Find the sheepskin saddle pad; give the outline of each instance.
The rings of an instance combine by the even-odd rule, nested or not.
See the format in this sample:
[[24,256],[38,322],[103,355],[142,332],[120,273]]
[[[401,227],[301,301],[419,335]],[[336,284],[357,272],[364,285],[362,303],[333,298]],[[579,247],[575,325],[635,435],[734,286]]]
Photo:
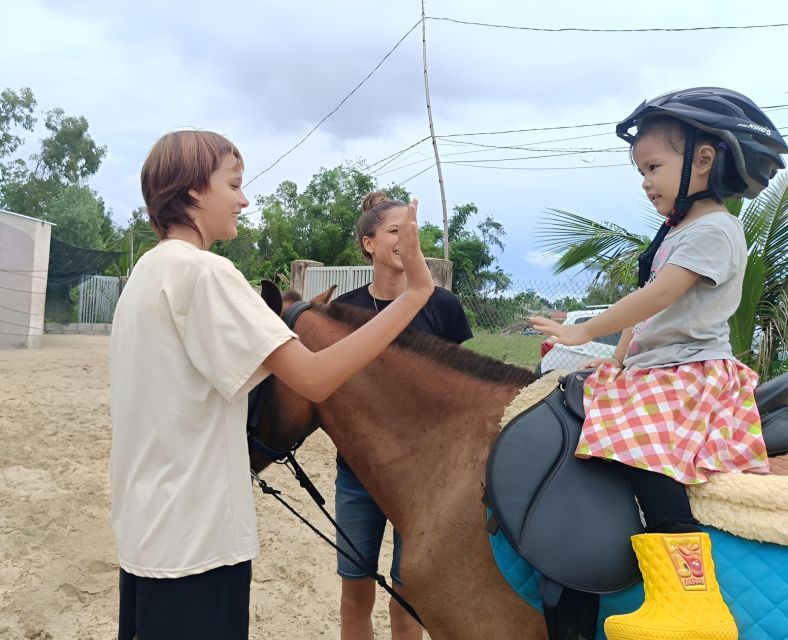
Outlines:
[[[550,581],[575,589],[596,593],[615,592],[638,582],[640,575],[629,537],[643,532],[639,510],[630,487],[601,460],[576,458],[574,454],[582,426],[582,409],[569,393],[582,387],[582,378],[574,373],[560,378],[555,372],[524,389],[506,410],[500,424],[504,425],[491,452],[487,465],[485,502],[489,508],[488,530],[494,534],[498,529],[519,555]],[[704,524],[755,540],[788,546],[788,476],[737,474],[715,474],[710,482],[690,489],[694,516]],[[775,454],[786,443],[780,433],[788,433],[788,375],[766,384],[766,393],[755,394],[764,419],[764,433],[777,433],[777,438],[766,439]]]

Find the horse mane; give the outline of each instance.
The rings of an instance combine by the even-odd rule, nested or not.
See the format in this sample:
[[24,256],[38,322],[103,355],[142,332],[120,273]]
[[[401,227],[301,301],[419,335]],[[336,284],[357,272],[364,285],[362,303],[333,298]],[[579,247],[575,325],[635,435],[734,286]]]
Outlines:
[[[503,384],[514,384],[522,387],[536,380],[536,376],[529,370],[494,359],[429,334],[408,328],[392,344],[413,352],[432,361],[480,379]],[[369,321],[375,314],[369,310],[342,303],[333,303],[326,305],[315,305],[312,309],[338,322],[357,328]]]

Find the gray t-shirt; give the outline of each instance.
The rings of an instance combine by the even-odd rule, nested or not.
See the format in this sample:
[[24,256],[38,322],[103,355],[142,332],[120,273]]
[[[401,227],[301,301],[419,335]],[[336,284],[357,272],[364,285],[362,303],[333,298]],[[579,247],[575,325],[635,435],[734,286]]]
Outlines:
[[670,231],[665,238],[654,259],[650,280],[654,279],[666,264],[678,265],[700,275],[698,281],[669,307],[636,325],[624,363],[625,367],[642,368],[668,367],[684,363],[717,359],[734,359],[729,339],[728,319],[733,315],[740,303],[743,278],[747,260],[747,247],[742,224],[737,218],[723,211],[706,214],[682,228]]

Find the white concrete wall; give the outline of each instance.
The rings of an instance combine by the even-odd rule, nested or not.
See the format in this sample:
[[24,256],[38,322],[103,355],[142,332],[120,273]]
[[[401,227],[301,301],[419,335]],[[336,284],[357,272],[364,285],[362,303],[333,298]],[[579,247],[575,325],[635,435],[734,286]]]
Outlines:
[[0,348],[24,347],[39,348],[43,334],[45,301],[51,232],[51,224],[25,216],[0,210]]

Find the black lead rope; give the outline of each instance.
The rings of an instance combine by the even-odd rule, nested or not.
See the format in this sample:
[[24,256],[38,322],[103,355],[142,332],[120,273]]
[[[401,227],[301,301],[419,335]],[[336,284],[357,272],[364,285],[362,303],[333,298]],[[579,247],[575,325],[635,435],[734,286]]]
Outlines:
[[[358,558],[353,558],[307,520],[281,497],[281,492],[262,480],[255,471],[250,469],[252,480],[257,483],[264,494],[271,495],[315,533],[356,566],[363,571],[365,576],[373,579],[406,611],[424,628],[423,623],[413,607],[398,593],[392,588],[381,574],[369,571],[359,560],[362,556],[357,548],[324,507],[326,501],[295,459],[294,452],[304,441],[297,442],[289,451],[278,451],[267,446],[251,433],[251,429],[247,429],[247,435],[250,446],[260,451],[276,463],[288,466],[299,483],[309,494],[322,512],[346,542]],[[299,301],[292,304],[284,315],[283,320],[292,330],[296,320],[305,311],[312,307],[311,302]],[[261,415],[261,403],[258,398],[262,384],[257,386],[250,395],[254,394],[254,398],[249,399],[254,408],[249,425],[257,425]]]
[[350,547],[357,557],[355,558],[340,548],[328,537],[313,525],[281,497],[281,491],[272,487],[252,470],[250,471],[253,482],[257,483],[263,493],[272,496],[321,538],[347,559],[364,572],[364,575],[373,579],[406,611],[424,628],[424,625],[412,605],[391,587],[383,576],[376,572],[370,572],[357,558],[361,558],[361,554],[354,544],[340,527],[336,521],[325,508],[325,500],[319,491],[308,477],[296,460],[293,452],[287,452],[285,456],[286,460],[283,464],[290,465],[291,471],[300,484],[311,496],[322,512]]

